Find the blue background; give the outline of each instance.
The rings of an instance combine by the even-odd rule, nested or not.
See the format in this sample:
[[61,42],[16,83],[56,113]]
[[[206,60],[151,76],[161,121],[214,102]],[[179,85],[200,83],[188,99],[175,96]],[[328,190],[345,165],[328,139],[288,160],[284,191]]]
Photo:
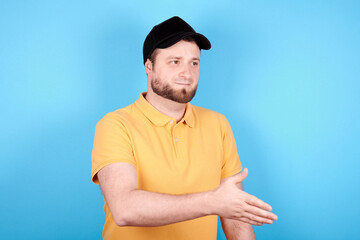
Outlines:
[[[249,170],[249,177],[244,181],[245,190],[271,204],[279,219],[275,224],[254,228],[258,239],[355,239],[360,237],[359,219],[360,175],[359,167],[360,143],[360,82],[360,46],[360,1],[162,1],[2,1],[0,3],[0,107],[1,111],[0,158],[1,167],[0,180],[0,230],[2,239],[100,239],[104,220],[103,201],[98,185],[92,184],[90,174],[93,138],[96,122],[107,113],[130,104],[137,99],[140,92],[146,90],[146,77],[142,61],[142,43],[152,26],[174,15],[179,15],[211,40],[213,46],[211,50],[202,52],[199,89],[192,103],[224,113],[232,125],[242,162]],[[219,225],[218,239],[226,239]]]

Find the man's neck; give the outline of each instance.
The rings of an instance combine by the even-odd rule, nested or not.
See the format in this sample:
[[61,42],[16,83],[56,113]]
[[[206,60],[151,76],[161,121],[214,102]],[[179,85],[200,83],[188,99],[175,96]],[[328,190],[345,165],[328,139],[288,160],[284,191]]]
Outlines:
[[151,91],[148,91],[145,97],[146,100],[160,112],[170,117],[176,118],[176,122],[179,122],[183,117],[185,113],[186,107],[186,103],[179,103],[165,98],[158,95]]

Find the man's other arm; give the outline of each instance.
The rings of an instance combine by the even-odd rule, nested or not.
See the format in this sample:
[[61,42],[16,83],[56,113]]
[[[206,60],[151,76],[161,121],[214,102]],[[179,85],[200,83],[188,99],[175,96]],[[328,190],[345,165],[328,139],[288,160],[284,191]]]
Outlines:
[[136,170],[134,166],[128,163],[113,163],[101,169],[97,174],[102,192],[115,222],[119,226],[159,226],[188,220],[209,215],[219,215],[226,218],[233,219],[256,225],[260,225],[264,223],[272,223],[272,220],[276,220],[277,216],[271,212],[271,206],[257,198],[242,191],[237,185],[243,181],[247,175],[247,169],[240,173],[225,179],[216,190],[198,193],[182,195],[170,195],[139,190]]
[[[227,239],[228,240],[255,240],[255,234],[251,224],[245,222],[232,219],[224,218],[225,217],[220,217],[222,228]],[[243,187],[241,182],[238,186],[243,191]],[[222,182],[226,179],[224,179],[220,182]]]

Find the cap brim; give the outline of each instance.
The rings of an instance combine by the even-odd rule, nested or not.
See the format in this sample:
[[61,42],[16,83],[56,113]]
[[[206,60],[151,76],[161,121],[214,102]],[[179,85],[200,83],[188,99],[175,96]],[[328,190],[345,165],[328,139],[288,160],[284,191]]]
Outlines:
[[158,44],[159,45],[155,47],[158,48],[166,48],[171,46],[183,39],[187,37],[193,37],[200,49],[208,50],[211,48],[211,44],[209,40],[203,35],[198,33],[189,32],[185,32],[183,33],[177,33],[176,35],[170,36],[163,41]]

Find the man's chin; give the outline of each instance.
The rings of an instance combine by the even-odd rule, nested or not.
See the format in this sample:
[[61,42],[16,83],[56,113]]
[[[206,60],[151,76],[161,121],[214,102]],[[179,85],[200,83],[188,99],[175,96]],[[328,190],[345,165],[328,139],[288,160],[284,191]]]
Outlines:
[[179,103],[186,103],[191,101],[195,95],[197,89],[197,85],[196,87],[187,85],[176,84],[171,87],[167,85],[168,86],[161,86],[154,80],[151,85],[153,92],[158,95],[166,99]]
[[186,92],[184,94],[184,91],[180,91],[175,93],[171,96],[171,100],[172,100],[179,103],[186,103],[191,101],[195,95],[196,91]]

